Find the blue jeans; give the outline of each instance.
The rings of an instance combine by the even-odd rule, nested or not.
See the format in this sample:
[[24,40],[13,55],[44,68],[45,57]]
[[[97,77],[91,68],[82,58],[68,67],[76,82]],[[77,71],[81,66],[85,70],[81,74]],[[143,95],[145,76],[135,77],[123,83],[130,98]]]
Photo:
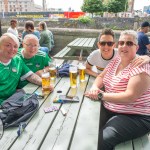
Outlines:
[[44,52],[48,54],[49,52],[49,51],[48,47],[40,47],[39,49]]
[[113,149],[117,144],[130,140],[140,137],[144,135],[149,132],[150,132],[150,116],[142,115],[126,114],[122,114],[114,113],[104,108],[103,103],[101,107],[100,122],[100,128],[99,141],[98,150],[113,150]]

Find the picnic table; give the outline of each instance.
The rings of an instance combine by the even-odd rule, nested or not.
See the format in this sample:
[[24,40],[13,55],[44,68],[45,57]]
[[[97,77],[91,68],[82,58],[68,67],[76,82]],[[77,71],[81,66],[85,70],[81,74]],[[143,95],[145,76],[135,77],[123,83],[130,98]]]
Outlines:
[[[54,56],[56,58],[72,59],[77,59],[77,61],[80,57],[80,61],[82,59],[83,51],[87,51],[88,55],[91,53],[95,43],[96,39],[97,38],[76,38],[76,39],[69,43],[67,46]],[[76,51],[80,51],[80,55],[78,56],[74,56],[74,55]]]
[[[90,100],[84,96],[84,92],[90,88],[95,78],[86,75],[86,81],[78,84],[77,88],[70,88],[70,82],[69,77],[64,77],[62,78],[58,77],[55,82],[51,82],[55,87],[53,92],[47,96],[42,99],[39,99],[39,109],[28,122],[26,127],[21,136],[17,137],[17,132],[18,128],[14,128],[6,129],[2,138],[0,141],[0,149],[3,150],[9,149],[14,150],[38,150],[36,149],[45,150],[50,149],[57,150],[65,150],[69,149],[76,150],[97,150],[98,136],[99,123],[100,111],[100,102],[94,102]],[[70,94],[74,94],[79,97],[79,103],[68,103],[64,104],[58,103],[53,103],[53,100],[60,94],[65,95]],[[41,87],[30,83],[23,89],[28,93],[33,93],[37,91],[40,93],[41,91]],[[55,106],[58,108],[58,111],[47,113],[44,112],[44,107]],[[62,106],[66,110],[67,114],[66,116],[62,115],[61,110]],[[65,61],[60,59],[55,62],[60,65]],[[69,61],[69,63],[76,65],[79,63],[75,60],[73,61]],[[61,90],[63,93],[56,93]]]
[[[51,82],[55,87],[53,92],[46,96],[42,99],[39,99],[39,108],[37,112],[27,121],[27,125],[25,129],[18,138],[17,133],[18,127],[10,128],[5,130],[3,136],[0,140],[0,150],[61,150],[97,150],[98,145],[99,123],[100,115],[101,111],[101,102],[97,101],[92,101],[88,98],[84,96],[84,92],[90,89],[95,79],[95,78],[86,74],[86,82],[78,82],[77,88],[70,88],[70,82],[69,77],[65,77],[61,78],[59,77]],[[115,150],[150,150],[150,141],[147,134],[145,136],[132,140],[120,144],[116,146]],[[75,95],[79,97],[79,103],[63,103],[65,104],[57,103],[53,103],[53,101],[59,94],[64,95]],[[23,89],[28,93],[41,92],[41,87],[30,83]],[[44,112],[44,107],[55,106],[58,108],[58,111],[47,113]],[[63,59],[56,59],[56,64],[60,65],[65,62]],[[76,65],[80,62],[77,60],[69,60],[68,63]],[[65,109],[67,113],[66,116],[62,115],[61,108]],[[58,93],[61,89],[62,93]]]

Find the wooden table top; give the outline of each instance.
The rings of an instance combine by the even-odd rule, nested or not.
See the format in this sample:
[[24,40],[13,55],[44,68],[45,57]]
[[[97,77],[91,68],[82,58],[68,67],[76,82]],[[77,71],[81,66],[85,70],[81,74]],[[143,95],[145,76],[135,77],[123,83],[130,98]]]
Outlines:
[[[14,150],[22,150],[20,149],[28,150],[38,150],[36,149],[45,150],[65,150],[69,149],[74,150],[95,150],[97,149],[100,112],[100,102],[98,101],[95,102],[84,96],[84,92],[90,89],[93,83],[94,78],[86,74],[86,81],[82,83],[78,82],[77,88],[71,89],[70,86],[70,82],[69,77],[57,78],[55,82],[53,83],[55,88],[53,92],[43,99],[39,99],[39,109],[28,122],[27,126],[19,138],[17,135],[18,128],[10,128],[5,130],[2,138],[0,141],[0,149],[3,150],[9,149]],[[76,96],[78,96],[80,101],[77,103],[68,103],[64,104],[56,103],[58,104],[52,102],[59,94],[63,94],[65,95],[69,93],[70,94],[76,93]],[[33,93],[36,91],[41,92],[41,87],[33,84],[29,84],[24,88],[27,93]],[[59,110],[54,112],[46,113],[44,112],[44,108],[51,106],[57,106]],[[66,116],[63,116],[60,110],[62,107],[66,110],[67,114]],[[56,63],[60,65],[64,60],[58,59],[60,60],[56,60]],[[75,60],[69,62],[76,65],[79,62]],[[56,93],[61,90],[62,93]]]

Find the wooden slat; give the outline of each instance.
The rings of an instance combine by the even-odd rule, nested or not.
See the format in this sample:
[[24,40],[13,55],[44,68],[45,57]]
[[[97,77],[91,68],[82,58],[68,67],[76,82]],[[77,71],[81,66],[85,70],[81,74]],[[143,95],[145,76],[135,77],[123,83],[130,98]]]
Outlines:
[[[133,148],[133,145],[132,145],[132,140],[117,145],[115,148],[115,150],[134,150]],[[136,149],[135,150],[136,150]]]
[[63,104],[64,109],[67,111],[67,114],[64,118],[60,112],[59,111],[58,117],[55,119],[54,124],[53,124],[51,129],[47,135],[44,142],[43,143],[42,147],[40,148],[41,150],[50,149],[56,149],[67,150],[71,139],[72,138],[72,134],[75,126],[76,120],[77,117],[82,103],[82,101],[84,90],[86,86],[87,82],[84,83],[86,84],[81,87],[79,84],[77,92],[77,96],[79,96],[80,100],[80,102],[78,103],[67,104]]
[[88,46],[91,47],[93,47],[95,43],[96,39],[97,38],[92,38]]
[[[27,150],[32,149],[34,150],[39,149],[39,148],[47,133],[49,129],[52,125],[53,124],[53,120],[56,118],[57,114],[57,112],[47,113],[45,114],[43,109],[46,107],[53,105],[53,100],[56,96],[57,95],[57,91],[62,89],[63,87],[63,93],[61,94],[66,94],[70,85],[69,86],[68,78],[64,78],[64,79],[60,81],[56,87],[54,92],[48,97],[47,98],[45,102],[42,100],[40,100],[44,102],[41,106],[38,112],[34,117],[30,123],[26,128],[25,131],[20,138],[18,138],[11,148],[12,150],[21,149]],[[61,105],[62,104],[57,104],[58,109]]]
[[88,43],[91,41],[87,38],[78,38],[77,37],[76,42],[71,43],[66,46],[73,48],[77,48],[80,49],[81,48],[85,49],[86,47],[90,47],[88,46],[84,46],[89,44]]
[[54,58],[62,58],[72,49],[68,47],[66,47],[63,49],[55,55],[54,54]]
[[133,140],[135,150],[150,150],[150,140],[147,134],[145,135],[144,136]]
[[83,44],[84,47],[88,47],[91,40],[91,38],[86,38],[84,45]]
[[76,45],[77,45],[82,42],[83,38],[78,38],[74,40],[66,46],[70,47]]
[[[100,102],[98,101],[95,102],[90,100],[89,98],[84,97],[84,100],[81,108],[80,113],[78,117],[77,123],[74,134],[73,138],[71,143],[70,150],[97,150],[98,142],[99,127],[100,109]],[[93,83],[95,79],[92,76],[88,84],[87,90],[89,90]]]
[[82,38],[82,41],[77,45],[73,45],[76,46],[81,47],[85,47],[86,43],[88,43],[88,38]]

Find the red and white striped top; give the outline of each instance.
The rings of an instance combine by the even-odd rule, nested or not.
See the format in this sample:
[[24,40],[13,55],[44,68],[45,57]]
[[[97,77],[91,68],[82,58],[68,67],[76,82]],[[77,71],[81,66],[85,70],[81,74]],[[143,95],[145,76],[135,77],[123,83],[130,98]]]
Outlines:
[[[127,87],[128,82],[131,77],[141,73],[144,72],[148,74],[150,77],[150,65],[148,64],[141,66],[143,67],[138,67],[132,68],[130,64],[123,70],[117,75],[115,75],[116,73],[117,68],[121,61],[119,56],[118,56],[112,60],[108,65],[106,68],[107,70],[107,72],[103,80],[104,86],[105,84],[105,92],[110,93],[117,93],[125,91]],[[137,99],[133,102],[127,104],[117,103],[108,102],[104,101],[104,106],[109,110],[113,111],[113,112],[129,114],[137,114],[150,115],[150,87],[142,96]]]

